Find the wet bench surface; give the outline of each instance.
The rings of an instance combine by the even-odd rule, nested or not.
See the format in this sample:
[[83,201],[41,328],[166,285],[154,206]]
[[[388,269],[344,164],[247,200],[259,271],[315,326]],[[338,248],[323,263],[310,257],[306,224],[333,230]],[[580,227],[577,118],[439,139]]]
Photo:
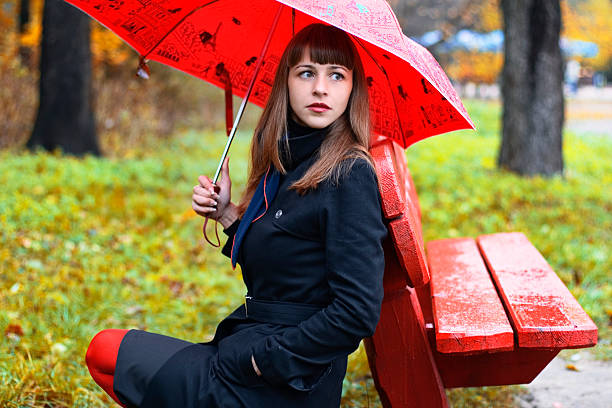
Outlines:
[[521,232],[486,235],[478,237],[478,244],[502,298],[508,309],[510,320],[518,336],[517,346],[535,348],[573,348],[597,344],[597,328],[589,317],[539,252]]
[[443,353],[485,351],[494,351],[513,350],[514,338],[513,330],[507,317],[502,303],[492,282],[475,240],[470,238],[433,241],[427,245],[428,257],[431,274],[431,290],[437,350]]

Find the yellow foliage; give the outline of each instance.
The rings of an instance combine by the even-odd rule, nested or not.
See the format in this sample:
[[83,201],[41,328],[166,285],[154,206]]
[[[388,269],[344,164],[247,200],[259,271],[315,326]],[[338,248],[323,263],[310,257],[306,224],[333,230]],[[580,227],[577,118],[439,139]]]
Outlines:
[[[39,47],[42,34],[42,17],[44,0],[31,0],[30,21],[24,33],[19,36],[16,31],[16,18],[19,6],[15,0],[0,0],[0,44],[3,48],[0,52],[0,62],[14,59],[17,45],[28,47],[35,50]],[[121,39],[109,30],[97,23],[92,23],[91,32],[91,47],[94,64],[104,63],[110,65],[120,65],[130,56],[131,52]]]
[[25,32],[19,36],[19,41],[20,45],[33,48],[37,47],[40,43],[41,38],[42,34],[42,24],[35,22],[31,22],[28,26]]
[[109,30],[97,23],[92,26],[91,43],[92,54],[96,63],[104,62],[110,65],[120,65],[130,56],[130,52],[128,48],[120,38]]
[[8,12],[15,9],[14,1],[0,1],[0,32],[7,31],[13,28],[14,22],[14,16]]
[[473,53],[465,51],[457,51],[452,53],[453,61],[445,68],[450,77],[458,81],[462,82],[495,83],[503,65],[503,54],[499,53],[486,52],[480,53]]
[[487,32],[493,31],[498,29],[502,29],[502,23],[503,25],[502,17],[499,0],[485,0],[481,6],[479,10],[479,21],[482,31]]
[[597,56],[593,58],[578,58],[583,65],[591,66],[596,70],[604,70],[608,68],[612,57],[612,24],[611,20],[612,12],[612,3],[608,0],[584,0],[580,2],[579,7],[572,7],[567,0],[562,0],[561,2],[563,17],[563,27],[562,35],[570,39],[588,41],[596,43],[599,48],[599,52]]

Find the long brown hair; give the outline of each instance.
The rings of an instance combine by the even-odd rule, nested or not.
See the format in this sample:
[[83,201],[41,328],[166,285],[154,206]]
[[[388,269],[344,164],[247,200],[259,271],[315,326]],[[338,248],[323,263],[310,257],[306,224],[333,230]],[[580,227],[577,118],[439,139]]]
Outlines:
[[370,129],[368,93],[363,66],[354,43],[345,32],[335,27],[322,24],[311,24],[303,29],[294,36],[285,49],[278,65],[273,85],[266,105],[255,130],[251,145],[251,157],[247,185],[238,207],[241,215],[245,212],[261,178],[271,164],[283,174],[287,173],[279,156],[279,142],[287,131],[287,119],[289,112],[288,74],[291,68],[301,61],[304,52],[308,49],[311,61],[321,64],[338,64],[353,70],[353,85],[346,111],[330,125],[330,129],[319,150],[317,159],[301,178],[288,187],[294,189],[301,195],[318,187],[320,182],[329,179],[337,184],[340,177],[349,171],[354,161],[349,159],[365,158],[372,165],[372,160],[369,154]]

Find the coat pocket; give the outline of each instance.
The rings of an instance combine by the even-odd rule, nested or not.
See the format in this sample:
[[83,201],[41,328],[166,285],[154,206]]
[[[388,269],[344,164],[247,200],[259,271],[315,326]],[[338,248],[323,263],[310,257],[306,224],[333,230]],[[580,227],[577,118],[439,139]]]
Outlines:
[[316,213],[310,209],[306,208],[294,207],[286,210],[280,209],[274,210],[274,216],[272,220],[273,225],[279,229],[293,236],[307,240],[320,242],[321,240],[318,219]]
[[226,337],[219,341],[218,346],[218,364],[219,374],[228,380],[240,385],[247,387],[257,387],[264,386],[265,382],[262,377],[257,375],[251,362],[252,348],[252,344],[268,334],[262,330],[258,330],[257,327],[253,327],[241,330]]

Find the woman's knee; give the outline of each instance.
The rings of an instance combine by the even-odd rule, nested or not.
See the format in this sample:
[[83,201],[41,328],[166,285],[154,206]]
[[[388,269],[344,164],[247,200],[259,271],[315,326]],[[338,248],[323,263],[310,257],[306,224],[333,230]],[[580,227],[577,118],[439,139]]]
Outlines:
[[96,334],[91,341],[88,347],[85,358],[88,367],[90,371],[94,370],[98,372],[112,374],[114,371],[120,344],[128,330],[118,329],[105,329]]

